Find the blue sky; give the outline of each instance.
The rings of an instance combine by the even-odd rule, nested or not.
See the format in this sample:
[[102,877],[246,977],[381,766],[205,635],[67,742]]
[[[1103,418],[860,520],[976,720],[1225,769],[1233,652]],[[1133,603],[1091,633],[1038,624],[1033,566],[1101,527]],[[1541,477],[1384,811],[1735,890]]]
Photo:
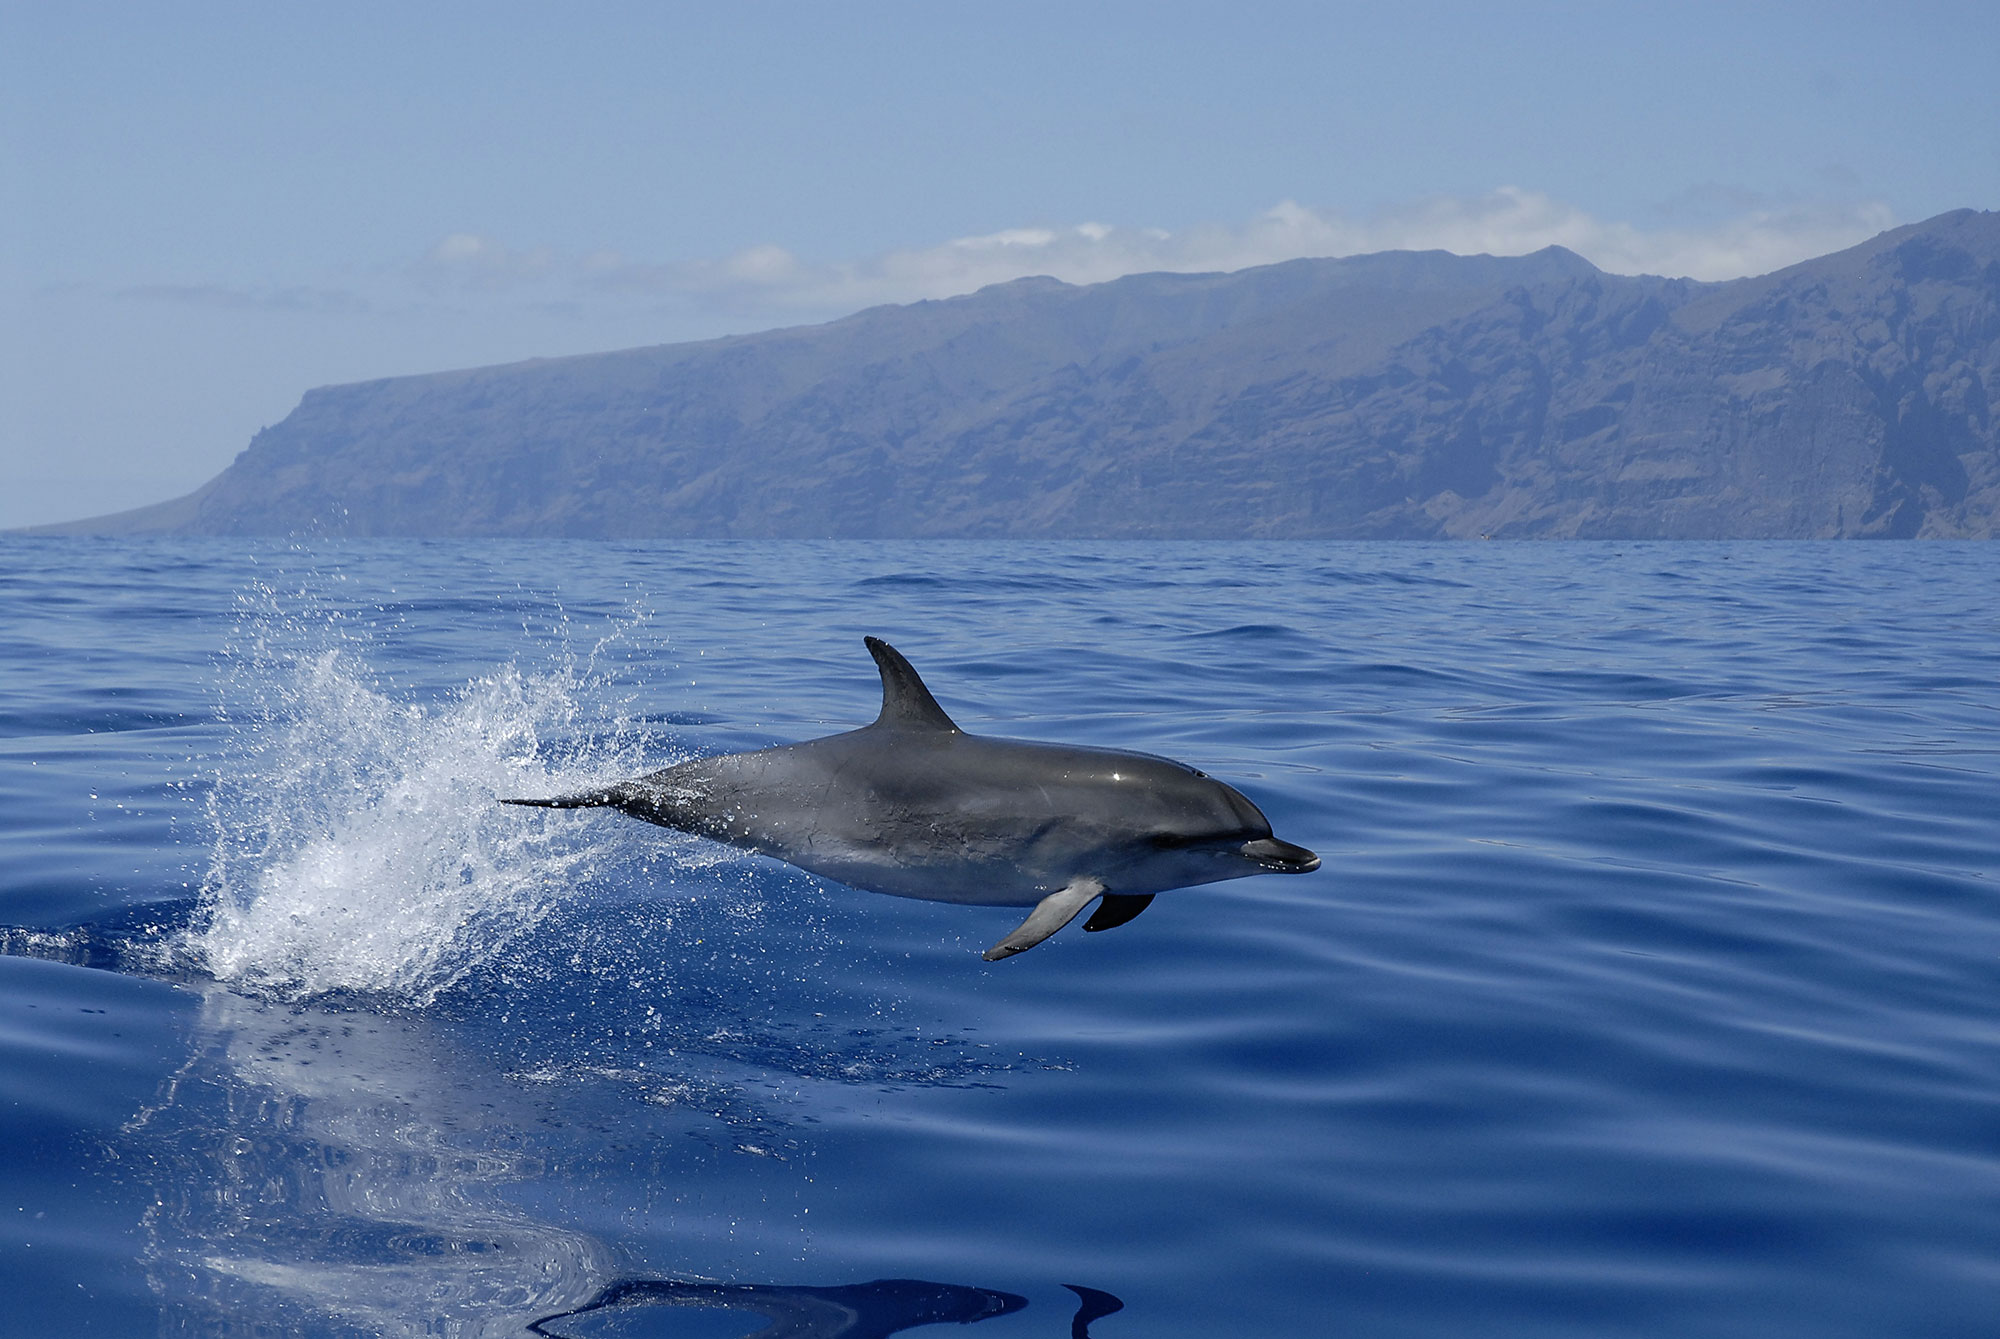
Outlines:
[[1564,243],[1608,269],[1724,277],[1774,268],[1952,208],[2000,206],[2000,7],[1989,4],[1086,4],[370,5],[0,3],[0,526],[59,520],[157,501],[200,485],[316,384],[764,329],[1042,272],[1083,283],[1145,268],[1226,269],[1286,258],[1416,246],[1504,253]]

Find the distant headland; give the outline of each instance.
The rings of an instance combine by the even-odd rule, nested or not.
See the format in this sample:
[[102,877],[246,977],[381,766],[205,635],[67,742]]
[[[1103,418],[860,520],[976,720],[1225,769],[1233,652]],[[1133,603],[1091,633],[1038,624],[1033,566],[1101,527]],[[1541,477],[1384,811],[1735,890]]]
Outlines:
[[154,506],[28,533],[254,536],[1293,538],[1791,538],[1996,536],[2000,514],[2000,215],[1964,209],[1768,275],[1722,283],[1609,275],[1560,247],[1516,258],[1404,252],[1278,264],[1229,274],[1149,273],[1080,288],[1042,277],[1000,284],[962,298],[872,309],[828,324],[722,339],[315,389],[196,493]]

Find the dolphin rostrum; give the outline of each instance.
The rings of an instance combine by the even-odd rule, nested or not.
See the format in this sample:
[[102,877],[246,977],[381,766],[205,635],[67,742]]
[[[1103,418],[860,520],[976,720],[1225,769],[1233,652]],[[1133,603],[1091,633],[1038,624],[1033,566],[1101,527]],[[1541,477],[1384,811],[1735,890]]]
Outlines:
[[1130,922],[1163,890],[1260,874],[1312,872],[1321,862],[1313,852],[1275,838],[1263,813],[1236,789],[1179,762],[1143,753],[967,735],[944,713],[909,662],[885,641],[865,638],[881,673],[884,705],[875,723],[849,732],[758,751],[694,759],[605,789],[549,799],[508,799],[504,803],[554,808],[612,807],[650,822],[757,852],[857,888],[897,896],[962,904],[1034,907],[1021,925],[983,954],[991,962],[1027,950],[1062,928],[1094,899],[1102,899],[1084,929],[1097,932]]

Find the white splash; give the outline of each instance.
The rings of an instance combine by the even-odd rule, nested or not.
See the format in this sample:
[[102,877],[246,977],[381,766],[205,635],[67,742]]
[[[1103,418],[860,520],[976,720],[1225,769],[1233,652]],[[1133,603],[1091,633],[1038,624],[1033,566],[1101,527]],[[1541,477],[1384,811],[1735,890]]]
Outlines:
[[544,738],[566,736],[577,716],[581,680],[574,666],[530,676],[509,665],[430,705],[396,700],[369,684],[350,646],[322,650],[287,663],[259,639],[235,677],[254,680],[255,711],[237,723],[241,748],[213,794],[214,850],[205,890],[207,911],[182,945],[205,971],[240,989],[291,1000],[336,991],[366,992],[424,1006],[535,923],[621,844],[606,824],[536,822],[496,797],[558,794],[636,770],[636,748],[614,744],[579,746],[552,766]]

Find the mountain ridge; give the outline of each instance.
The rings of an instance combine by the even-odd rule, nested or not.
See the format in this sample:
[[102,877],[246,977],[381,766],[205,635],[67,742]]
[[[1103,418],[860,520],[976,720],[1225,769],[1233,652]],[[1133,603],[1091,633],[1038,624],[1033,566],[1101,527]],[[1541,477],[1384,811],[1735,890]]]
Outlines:
[[949,299],[868,309],[823,325],[318,388],[195,494],[120,515],[38,529],[43,533],[665,537],[1182,537],[1471,538],[1992,537],[2000,527],[2000,440],[1987,395],[2000,376],[2000,215],[1962,209],[1766,275],[1721,283],[1607,274],[1559,246],[1516,258],[1412,252],[1289,262],[1226,274],[1139,274],[1089,286],[1028,277]]

